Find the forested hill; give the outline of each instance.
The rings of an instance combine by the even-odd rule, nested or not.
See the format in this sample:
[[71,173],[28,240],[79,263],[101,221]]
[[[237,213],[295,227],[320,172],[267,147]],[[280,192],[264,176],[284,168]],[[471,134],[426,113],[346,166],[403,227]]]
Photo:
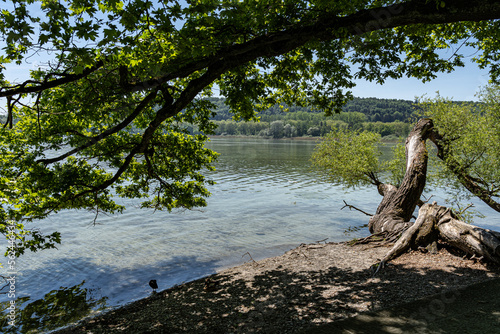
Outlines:
[[[408,122],[409,119],[414,111],[414,101],[391,99],[365,98],[354,98],[345,105],[343,111],[346,112],[358,112],[363,113],[366,117],[366,121],[373,122],[390,122],[397,121]],[[228,120],[232,118],[232,114],[228,113],[228,108],[224,103],[224,98],[209,98],[213,103],[217,105],[215,120]],[[263,115],[276,115],[283,114],[282,110],[279,106],[275,106],[261,113]],[[295,112],[299,111],[306,112],[314,112],[309,108],[292,106],[288,108],[290,112]]]
[[384,122],[392,122],[397,120],[407,122],[415,110],[415,102],[407,100],[386,99],[370,98],[355,98],[348,102],[342,111],[347,112],[360,112],[366,115],[368,121],[375,122],[379,121]]

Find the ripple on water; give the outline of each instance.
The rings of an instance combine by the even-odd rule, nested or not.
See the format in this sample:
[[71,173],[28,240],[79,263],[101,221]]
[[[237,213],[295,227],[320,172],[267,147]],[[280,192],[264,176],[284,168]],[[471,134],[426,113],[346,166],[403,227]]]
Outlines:
[[38,298],[55,289],[74,286],[85,280],[84,286],[101,297],[105,296],[109,306],[119,305],[148,295],[151,291],[147,283],[151,279],[157,279],[161,289],[212,273],[220,267],[242,263],[250,260],[248,253],[255,259],[279,254],[299,244],[325,239],[335,242],[367,234],[366,229],[347,235],[343,232],[350,227],[364,225],[367,221],[367,217],[358,212],[342,210],[344,200],[368,212],[374,212],[381,198],[375,189],[362,189],[346,194],[340,187],[327,184],[310,168],[308,160],[315,143],[300,143],[218,140],[210,146],[221,153],[216,172],[208,173],[217,184],[208,188],[212,193],[206,208],[192,211],[158,212],[139,210],[137,201],[119,200],[128,207],[123,215],[100,216],[97,225],[93,226],[94,214],[75,211],[62,212],[38,224],[44,232],[62,231],[63,243],[58,249],[28,254],[18,262],[23,284],[18,294]]

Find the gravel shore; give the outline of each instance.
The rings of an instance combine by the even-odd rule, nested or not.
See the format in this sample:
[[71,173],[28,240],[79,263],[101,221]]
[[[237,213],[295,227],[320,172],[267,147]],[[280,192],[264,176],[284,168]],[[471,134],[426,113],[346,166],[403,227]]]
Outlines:
[[187,283],[153,294],[149,297],[83,321],[56,332],[60,334],[67,333],[298,333],[315,326],[354,316],[363,312],[383,309],[451,289],[455,289],[500,276],[499,268],[465,258],[462,254],[451,254],[444,248],[435,254],[412,251],[404,254],[374,276],[371,268],[390,248],[365,245],[350,246],[345,243],[318,243],[300,246],[280,256],[257,261],[251,261],[239,266],[227,269],[207,278]]

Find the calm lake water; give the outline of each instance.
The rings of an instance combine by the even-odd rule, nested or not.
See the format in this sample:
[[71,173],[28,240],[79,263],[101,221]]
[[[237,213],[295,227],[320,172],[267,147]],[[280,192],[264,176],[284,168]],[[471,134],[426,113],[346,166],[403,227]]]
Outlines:
[[[372,188],[346,192],[339,186],[326,183],[311,168],[309,160],[315,145],[315,141],[276,141],[252,139],[214,138],[208,146],[220,153],[216,172],[209,173],[217,184],[209,188],[212,193],[207,207],[193,211],[161,212],[138,210],[137,202],[121,200],[128,208],[123,215],[100,216],[97,226],[92,225],[94,214],[78,211],[68,211],[53,216],[36,225],[46,233],[56,230],[62,232],[62,243],[58,249],[26,254],[17,263],[17,280],[16,285],[17,305],[22,307],[23,332],[34,329],[48,330],[76,320],[100,309],[118,306],[147,296],[152,292],[148,285],[149,279],[157,279],[160,290],[211,274],[222,268],[243,263],[250,260],[249,254],[255,259],[278,255],[303,243],[309,243],[321,240],[340,241],[368,235],[367,228],[347,234],[347,228],[361,226],[367,223],[368,217],[356,211],[341,210],[344,201],[370,212],[374,212],[381,199],[376,190]],[[487,218],[477,221],[477,225],[500,230],[500,215],[477,202],[476,207],[486,214]],[[0,300],[5,308],[9,299],[2,293]],[[0,326],[0,333],[9,328]]]

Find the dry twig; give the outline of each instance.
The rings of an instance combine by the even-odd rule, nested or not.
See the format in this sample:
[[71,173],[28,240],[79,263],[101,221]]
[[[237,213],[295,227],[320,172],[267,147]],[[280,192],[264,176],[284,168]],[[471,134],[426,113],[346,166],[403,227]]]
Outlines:
[[345,200],[343,200],[344,204],[345,204],[341,209],[341,210],[345,208],[346,207],[347,207],[351,210],[354,209],[368,216],[373,216],[373,214],[368,213],[354,206],[347,204]]

